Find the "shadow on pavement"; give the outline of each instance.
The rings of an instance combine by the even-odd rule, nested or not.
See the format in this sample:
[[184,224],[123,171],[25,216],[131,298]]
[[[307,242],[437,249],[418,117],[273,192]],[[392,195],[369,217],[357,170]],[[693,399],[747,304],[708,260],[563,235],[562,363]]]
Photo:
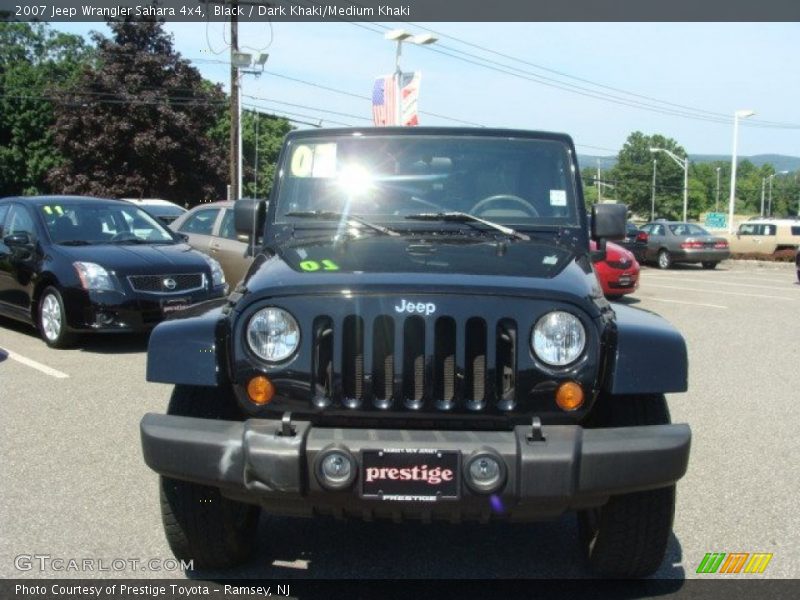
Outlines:
[[[441,523],[427,524],[412,522],[399,524],[384,522],[339,521],[327,518],[313,519],[262,517],[259,529],[259,546],[256,558],[242,567],[223,571],[199,570],[187,573],[188,578],[209,580],[244,579],[266,579],[277,581],[292,579],[509,579],[545,578],[582,579],[591,577],[578,542],[577,520],[574,514],[568,514],[555,521],[530,524],[494,523],[486,525],[475,524],[453,525]],[[664,563],[654,577],[674,581],[673,589],[681,586],[686,573],[681,565],[682,549],[676,537],[672,534]]]
[[122,333],[118,334],[106,334],[84,335],[79,338],[76,347],[83,352],[102,354],[120,354],[139,353],[146,352],[149,338],[149,333]]

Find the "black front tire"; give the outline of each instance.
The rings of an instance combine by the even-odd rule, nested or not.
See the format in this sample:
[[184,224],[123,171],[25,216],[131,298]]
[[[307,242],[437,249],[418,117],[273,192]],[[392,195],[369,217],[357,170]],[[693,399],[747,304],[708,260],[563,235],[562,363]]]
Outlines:
[[706,261],[702,262],[702,264],[703,269],[711,270],[715,269],[717,267],[718,263],[717,261]]
[[[175,557],[180,560],[193,561],[193,569],[215,569],[232,567],[246,562],[253,556],[256,546],[257,527],[260,507],[234,501],[224,497],[217,488],[160,476],[160,492],[162,520],[167,541]],[[241,417],[232,394],[220,388],[185,386],[176,386],[171,398],[167,414],[214,419],[239,420]]]
[[[614,496],[603,506],[578,513],[580,536],[590,567],[594,573],[603,577],[630,578],[645,577],[655,572],[663,562],[672,530],[675,506],[675,484],[663,488]],[[670,423],[670,416],[664,395],[647,396],[602,398],[598,403],[592,424],[601,427],[617,427],[666,424]]]

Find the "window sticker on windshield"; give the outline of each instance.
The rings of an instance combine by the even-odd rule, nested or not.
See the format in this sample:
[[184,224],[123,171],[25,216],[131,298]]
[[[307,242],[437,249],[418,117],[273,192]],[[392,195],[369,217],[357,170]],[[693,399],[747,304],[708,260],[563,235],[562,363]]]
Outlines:
[[550,206],[566,206],[567,202],[566,191],[564,190],[550,190]]
[[339,265],[328,259],[324,259],[318,262],[312,260],[308,260],[300,262],[300,266],[302,270],[311,272],[320,270],[331,271],[339,270]]
[[46,205],[42,207],[44,208],[43,209],[46,214],[51,215],[53,214],[53,212],[50,206]]
[[334,177],[336,170],[336,146],[333,142],[324,144],[306,145],[300,145],[294,150],[290,164],[291,174],[296,177],[310,177],[319,178]]
[[542,263],[548,265],[553,265],[557,264],[558,260],[556,255],[551,255],[544,257]]

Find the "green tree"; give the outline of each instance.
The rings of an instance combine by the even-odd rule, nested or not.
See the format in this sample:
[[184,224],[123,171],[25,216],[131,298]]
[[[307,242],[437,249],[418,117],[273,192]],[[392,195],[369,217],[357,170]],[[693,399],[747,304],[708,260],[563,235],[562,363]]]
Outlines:
[[79,36],[57,32],[42,24],[16,23],[0,23],[0,116],[0,196],[49,192],[50,188],[46,181],[46,173],[61,162],[61,156],[53,143],[51,127],[54,121],[52,98],[59,96],[63,87],[71,84],[91,58],[91,51]]
[[[251,111],[243,112],[242,125],[243,172],[243,197],[253,197],[264,198],[268,195],[274,180],[277,158],[285,135],[293,129],[291,125],[286,119],[267,114],[262,114]],[[258,174],[257,191],[255,188],[256,140],[256,131],[258,142],[257,146]]]
[[88,68],[55,106],[54,142],[65,158],[63,163],[50,171],[48,179],[56,192],[118,197],[160,197],[191,206],[205,200],[216,200],[224,196],[227,173],[227,150],[213,134],[228,102],[219,86],[211,86],[174,50],[171,36],[164,32],[162,24],[154,21],[134,22],[111,22],[112,39],[92,33],[97,48],[96,65]]
[[[674,140],[658,134],[650,135],[637,131],[630,134],[618,155],[618,161],[612,172],[612,176],[617,182],[617,198],[626,204],[633,213],[648,219],[651,212],[653,160],[657,159],[655,217],[682,218],[683,202],[683,169],[664,153],[650,153],[650,147],[662,148],[671,151],[682,159],[687,156],[686,151]],[[693,203],[690,195],[689,217],[697,217],[697,195]]]

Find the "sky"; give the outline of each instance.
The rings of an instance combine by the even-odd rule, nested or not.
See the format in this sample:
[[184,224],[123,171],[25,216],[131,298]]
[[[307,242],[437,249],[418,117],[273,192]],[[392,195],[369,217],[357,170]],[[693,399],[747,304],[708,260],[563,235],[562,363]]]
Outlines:
[[[482,125],[566,132],[572,136],[581,154],[615,155],[632,131],[664,134],[677,140],[690,154],[731,154],[733,133],[732,114],[739,109],[755,109],[754,123],[741,122],[738,151],[741,156],[772,153],[800,156],[800,23],[403,23],[402,27],[413,33],[440,32],[440,42],[428,47],[403,45],[402,68],[422,71],[419,109]],[[370,96],[374,78],[394,71],[395,45],[383,38],[383,28],[397,24],[305,23],[241,23],[239,37],[242,51],[270,53],[264,74],[243,76],[242,94],[268,100],[243,97],[244,105],[257,105],[265,112],[291,112],[295,118],[325,125],[370,125]],[[207,78],[229,87],[229,35],[226,23],[167,23],[177,50]],[[488,59],[553,80],[545,83],[586,88],[578,93],[492,70],[446,55],[454,50],[474,54],[466,60]],[[662,110],[687,112],[676,105],[712,112],[711,119],[728,118],[720,123],[651,111],[588,96],[587,93],[620,96],[627,102],[655,104]],[[83,35],[93,30],[109,33],[103,23],[53,23],[54,28]],[[286,76],[366,97],[359,98],[290,81]],[[420,125],[452,125],[457,124],[422,113]],[[794,124],[794,129],[755,127],[755,120]],[[531,64],[515,61],[462,43],[466,41]],[[609,87],[671,103],[667,105],[613,91]],[[608,86],[603,88],[564,75]],[[349,115],[325,114],[322,109]]]

